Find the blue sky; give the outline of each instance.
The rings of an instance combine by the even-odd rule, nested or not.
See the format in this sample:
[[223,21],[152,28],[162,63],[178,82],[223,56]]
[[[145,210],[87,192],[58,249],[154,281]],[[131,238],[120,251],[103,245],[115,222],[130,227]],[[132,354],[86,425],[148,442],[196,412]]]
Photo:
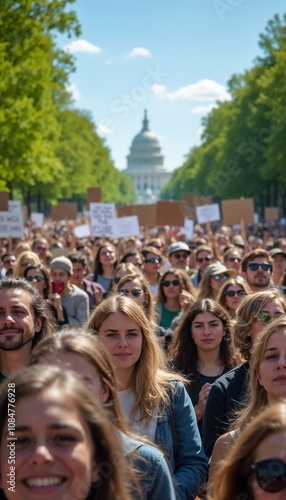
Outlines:
[[234,73],[241,73],[252,66],[255,57],[259,54],[258,37],[275,13],[283,14],[286,10],[285,0],[180,0],[176,2],[165,0],[132,1],[128,0],[77,0],[73,7],[82,26],[82,35],[77,39],[58,38],[59,45],[74,54],[77,70],[71,75],[69,88],[75,100],[76,107],[90,110],[100,134],[109,148],[116,167],[122,170],[126,168],[126,159],[133,137],[141,130],[144,109],[147,108],[151,129],[158,137],[165,160],[165,166],[169,172],[182,165],[189,150],[200,141],[201,119],[215,104],[216,100],[228,99],[227,82]]

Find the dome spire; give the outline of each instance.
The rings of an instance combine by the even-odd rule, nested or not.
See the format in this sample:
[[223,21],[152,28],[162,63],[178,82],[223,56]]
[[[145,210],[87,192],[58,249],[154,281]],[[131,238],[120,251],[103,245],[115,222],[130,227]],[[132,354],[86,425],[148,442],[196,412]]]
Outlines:
[[144,114],[143,125],[142,132],[149,131],[149,121],[147,117],[147,109],[144,109]]

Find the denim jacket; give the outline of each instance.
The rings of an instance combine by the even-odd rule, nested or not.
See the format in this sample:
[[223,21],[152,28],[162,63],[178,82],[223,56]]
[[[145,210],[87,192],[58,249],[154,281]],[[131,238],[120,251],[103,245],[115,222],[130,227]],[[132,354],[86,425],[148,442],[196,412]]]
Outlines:
[[140,488],[142,491],[144,500],[157,500],[161,499],[168,500],[176,500],[176,496],[172,478],[172,474],[162,452],[155,447],[129,437],[125,434],[121,433],[124,449],[124,453],[135,469],[139,471],[140,483]]
[[171,428],[168,417],[168,412],[164,411],[162,415],[158,417],[155,439],[155,443],[164,450],[170,462],[175,478],[175,486],[178,500],[192,500],[197,496],[200,486],[207,480],[208,462],[203,450],[195,414],[191,400],[182,383],[174,381],[172,393],[172,405],[175,424],[176,437],[178,445],[178,456],[174,458],[174,447]]

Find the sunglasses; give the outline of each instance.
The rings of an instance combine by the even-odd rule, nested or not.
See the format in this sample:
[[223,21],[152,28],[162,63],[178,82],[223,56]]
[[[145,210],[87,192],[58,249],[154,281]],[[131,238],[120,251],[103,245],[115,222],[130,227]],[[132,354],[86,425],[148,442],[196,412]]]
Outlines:
[[35,276],[26,276],[25,280],[26,279],[29,282],[38,281],[36,282],[41,282],[45,278],[40,275],[37,275]]
[[226,281],[229,277],[228,275],[224,275],[216,274],[218,275],[213,275],[213,278],[217,281],[222,280]]
[[231,290],[227,290],[225,293],[226,296],[230,297],[234,297],[235,295],[239,296],[243,296],[247,294],[246,293],[244,290],[236,290],[238,291]]
[[183,254],[175,253],[174,256],[176,259],[180,259],[181,258],[186,259],[188,258],[188,254]]
[[37,250],[46,251],[47,249],[47,247],[46,247],[39,246],[34,248]]
[[143,292],[143,290],[136,288],[135,288],[131,290],[130,291],[126,289],[122,289],[117,292],[120,294],[126,296],[132,295],[133,297],[137,297],[141,295]]
[[178,279],[173,279],[175,280],[166,280],[162,281],[162,286],[167,287],[168,287],[172,284],[174,286],[178,286],[180,283]]
[[269,493],[274,493],[282,491],[286,486],[286,463],[279,459],[268,459],[252,464],[251,468],[254,472],[257,483],[262,490]]
[[226,259],[228,260],[226,261],[235,262],[241,262],[242,259],[237,257],[230,257]]
[[116,285],[117,284],[120,282],[121,278],[122,277],[117,277],[113,279],[113,281]]
[[272,319],[276,319],[282,316],[284,316],[284,313],[274,313],[273,315],[268,312],[261,312],[255,317],[256,321],[265,323],[269,323]]
[[212,258],[209,254],[209,256],[207,256],[203,258],[198,258],[196,259],[198,263],[208,262],[212,260]]
[[272,268],[271,264],[265,263],[250,263],[248,266],[248,268],[252,271],[257,271],[260,266],[263,271],[267,271],[271,269],[273,269]]
[[151,264],[157,263],[155,262],[161,263],[163,259],[160,257],[153,257],[149,259],[147,259],[146,258],[145,263],[153,263]]

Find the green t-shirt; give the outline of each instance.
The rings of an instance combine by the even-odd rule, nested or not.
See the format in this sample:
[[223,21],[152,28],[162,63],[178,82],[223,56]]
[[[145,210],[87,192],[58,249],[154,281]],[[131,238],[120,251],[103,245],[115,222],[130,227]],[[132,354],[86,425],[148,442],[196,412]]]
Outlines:
[[160,324],[159,326],[166,328],[170,327],[171,323],[172,323],[173,319],[179,315],[181,311],[180,310],[176,311],[171,311],[165,308],[164,303],[162,306],[162,314]]

